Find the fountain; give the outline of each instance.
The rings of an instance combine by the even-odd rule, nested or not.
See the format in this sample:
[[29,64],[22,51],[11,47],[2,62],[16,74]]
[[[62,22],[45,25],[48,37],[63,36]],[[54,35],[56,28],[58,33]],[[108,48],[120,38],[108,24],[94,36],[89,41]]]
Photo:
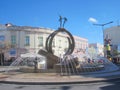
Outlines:
[[35,53],[27,53],[25,54],[21,54],[21,56],[19,57],[13,62],[12,63],[6,71],[8,72],[8,71],[12,72],[10,71],[14,71],[17,70],[15,71],[29,72],[37,72],[38,69],[42,69],[46,70],[47,68],[46,57],[43,56]]
[[[55,73],[61,75],[73,75],[88,74],[99,73],[115,71],[119,69],[119,68],[110,61],[107,59],[103,57],[97,57],[91,58],[87,56],[89,55],[82,56],[75,54],[77,55],[73,55],[72,53],[74,49],[75,46],[74,39],[71,33],[67,31],[64,27],[64,26],[66,19],[65,17],[64,19],[63,26],[61,26],[62,24],[62,17],[60,17],[60,28],[49,35],[46,41],[46,50],[39,50],[38,54],[29,54],[21,55],[21,57],[17,58],[9,67],[7,71],[10,71],[11,73],[11,70],[14,71],[21,72],[44,73]],[[59,57],[53,54],[52,45],[52,44],[54,37],[59,33],[66,33],[68,35],[67,39],[69,43],[68,50],[66,50],[65,54]],[[13,68],[14,66],[14,69],[10,69],[11,68]],[[16,70],[15,68],[16,66]]]

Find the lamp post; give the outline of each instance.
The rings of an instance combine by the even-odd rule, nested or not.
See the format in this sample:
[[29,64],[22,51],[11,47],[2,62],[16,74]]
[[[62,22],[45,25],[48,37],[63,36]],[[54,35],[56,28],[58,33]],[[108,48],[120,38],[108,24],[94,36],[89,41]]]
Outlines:
[[[110,21],[110,22],[102,24],[94,24],[92,25],[101,26],[102,27],[103,37],[103,43],[105,47],[105,45],[104,38],[105,40],[104,36],[104,32],[103,29],[104,31],[104,26],[110,24],[114,22],[112,21]],[[105,51],[104,52],[105,54]]]
[[112,21],[110,21],[110,22],[102,24],[94,24],[92,25],[101,26],[102,28],[103,31],[105,29],[103,28],[104,26],[110,24],[114,22]]

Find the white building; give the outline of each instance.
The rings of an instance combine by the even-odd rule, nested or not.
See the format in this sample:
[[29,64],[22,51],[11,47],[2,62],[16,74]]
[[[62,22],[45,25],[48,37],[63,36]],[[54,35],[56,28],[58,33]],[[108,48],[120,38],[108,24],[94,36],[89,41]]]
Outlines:
[[80,36],[74,36],[75,43],[75,47],[74,52],[75,53],[79,55],[80,55],[83,54],[81,55],[86,54],[86,50],[88,47],[88,39],[79,37]]
[[91,57],[100,56],[104,56],[104,46],[102,44],[98,43],[91,43],[90,45],[89,43],[88,53]]
[[[5,56],[5,58],[15,57],[19,57],[21,53],[22,54],[31,52],[36,53],[41,49],[45,49],[45,45],[47,37],[51,34],[54,30],[46,28],[31,27],[27,26],[18,26],[10,24],[5,24],[7,25],[0,25],[0,46],[1,52],[3,52]],[[67,34],[63,33],[60,33],[58,34],[54,37],[53,44],[52,43],[53,47],[53,51],[55,55],[59,56],[60,54],[64,54],[65,51],[68,47],[69,42],[68,44]],[[77,49],[85,50],[88,45],[88,40],[77,36],[74,36],[75,42],[75,49],[74,53],[75,53]]]
[[113,26],[115,27],[108,28],[104,30],[104,38],[106,38],[111,39],[112,51],[115,50],[116,50],[120,51],[120,26]]

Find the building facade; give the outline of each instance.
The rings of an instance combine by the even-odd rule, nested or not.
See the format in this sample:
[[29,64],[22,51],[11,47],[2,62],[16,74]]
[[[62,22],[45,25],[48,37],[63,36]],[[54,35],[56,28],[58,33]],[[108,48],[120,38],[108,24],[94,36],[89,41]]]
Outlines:
[[98,56],[104,56],[104,46],[102,44],[98,43],[93,43],[89,44],[88,52],[89,56],[93,57]]
[[113,26],[115,27],[108,28],[104,30],[104,39],[107,38],[107,39],[111,39],[111,43],[110,41],[111,47],[111,53],[113,56],[115,52],[120,52],[120,26]]
[[[31,53],[36,53],[41,49],[45,49],[46,40],[49,35],[53,32],[54,32],[54,30],[47,28],[30,27],[28,26],[18,26],[10,24],[5,24],[7,25],[0,25],[0,49],[1,53],[4,53],[4,56],[6,60],[7,60],[12,57],[18,57],[22,54],[27,53],[33,52]],[[64,52],[68,49],[68,45],[69,43],[67,38],[67,34],[63,33],[60,33],[56,35],[53,40],[52,44],[52,48],[55,55],[60,56],[60,55],[66,53]],[[75,49],[73,53],[79,52],[77,51],[84,53],[82,52],[86,52],[85,51],[88,46],[88,41],[87,39],[76,36],[73,36],[75,41]]]
[[75,54],[82,55],[86,54],[86,51],[88,47],[88,39],[79,37],[80,36],[74,36],[75,43],[75,47],[74,52]]

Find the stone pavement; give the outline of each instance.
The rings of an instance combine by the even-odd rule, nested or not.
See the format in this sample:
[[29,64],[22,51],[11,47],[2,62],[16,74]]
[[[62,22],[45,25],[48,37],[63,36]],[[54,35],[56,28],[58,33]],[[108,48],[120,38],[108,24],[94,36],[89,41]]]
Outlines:
[[[18,84],[42,84],[40,85],[47,84],[69,84],[84,83],[90,83],[103,82],[107,82],[107,81],[120,79],[120,70],[116,70],[118,71],[103,73],[94,73],[90,74],[88,73],[77,75],[64,76],[58,75],[55,73],[26,73],[14,72],[14,73],[12,72],[6,73],[2,71],[1,73],[0,71],[0,83]],[[1,70],[5,69],[3,68],[3,66]]]

